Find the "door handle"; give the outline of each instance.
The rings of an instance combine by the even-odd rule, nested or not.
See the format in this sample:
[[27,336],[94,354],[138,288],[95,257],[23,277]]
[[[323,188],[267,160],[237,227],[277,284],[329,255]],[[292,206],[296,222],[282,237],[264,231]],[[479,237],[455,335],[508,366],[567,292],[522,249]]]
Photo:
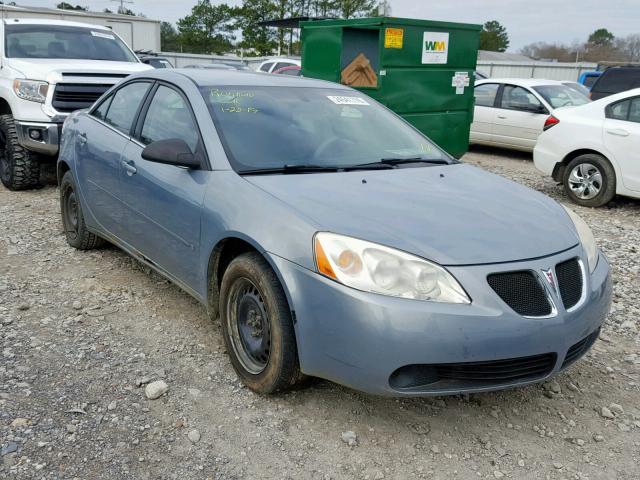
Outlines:
[[87,138],[86,133],[79,133],[78,135],[78,139],[79,143],[83,145],[86,144],[87,140]]
[[502,119],[506,119],[509,117],[502,115],[498,115],[497,118]]
[[124,161],[124,159],[121,163],[127,173],[127,175],[131,176],[137,173],[137,168],[135,167],[135,163],[131,161],[132,162]]
[[624,137],[628,136],[631,134],[629,132],[623,129],[609,129],[605,131],[607,132],[607,133],[612,135]]

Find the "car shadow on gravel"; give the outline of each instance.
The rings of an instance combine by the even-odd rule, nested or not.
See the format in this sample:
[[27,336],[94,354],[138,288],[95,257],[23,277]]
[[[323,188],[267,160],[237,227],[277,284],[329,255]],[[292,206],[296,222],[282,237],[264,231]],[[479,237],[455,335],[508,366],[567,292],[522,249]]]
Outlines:
[[472,145],[468,148],[470,153],[475,153],[489,155],[510,160],[526,161],[533,162],[533,157],[532,153],[502,148],[480,145]]

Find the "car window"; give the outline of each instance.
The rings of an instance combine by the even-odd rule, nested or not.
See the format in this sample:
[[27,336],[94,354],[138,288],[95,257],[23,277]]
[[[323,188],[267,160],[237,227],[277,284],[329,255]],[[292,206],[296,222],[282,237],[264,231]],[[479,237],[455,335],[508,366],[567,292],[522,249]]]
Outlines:
[[495,103],[495,100],[499,86],[498,84],[491,83],[487,84],[483,84],[476,86],[474,90],[475,102],[476,106],[482,106],[493,107]]
[[541,102],[537,99],[533,93],[522,87],[511,85],[505,85],[503,91],[501,102],[501,107],[507,109],[511,109],[525,111],[529,111],[542,106]]
[[137,82],[126,85],[118,90],[113,94],[112,99],[107,112],[104,118],[106,122],[124,133],[129,133],[135,116],[141,102],[146,94],[151,83],[145,82]]
[[628,120],[633,122],[640,123],[640,97],[635,97],[637,98],[632,99],[630,106]]
[[299,69],[295,69],[291,68],[283,71],[279,73],[281,74],[291,76],[300,76],[301,74],[301,70]]
[[599,80],[594,86],[594,90],[599,92],[616,93],[628,90],[633,87],[633,82],[640,77],[640,69],[613,68],[608,70],[603,73]]
[[607,112],[607,118],[619,120],[627,120],[629,112],[630,100],[625,100],[613,104],[608,107]]
[[274,71],[284,67],[293,66],[293,64],[289,62],[279,62],[275,64]]
[[273,62],[268,62],[270,63],[263,64],[260,68],[261,71],[265,72],[269,72],[271,67],[272,65],[273,67]]
[[113,95],[111,95],[108,97],[97,106],[91,113],[93,116],[101,120],[104,120],[108,109],[110,105]]
[[599,76],[593,75],[588,75],[590,76],[585,76],[585,77],[583,81],[584,86],[588,88],[589,90],[594,85]]
[[540,85],[532,88],[542,96],[554,109],[569,106],[576,106],[583,105],[590,102],[590,99],[583,93],[575,88],[567,85]]
[[146,145],[158,140],[177,139],[183,139],[189,146],[191,151],[195,153],[199,139],[197,128],[185,99],[174,89],[161,85],[157,90],[149,106],[142,129],[140,140]]

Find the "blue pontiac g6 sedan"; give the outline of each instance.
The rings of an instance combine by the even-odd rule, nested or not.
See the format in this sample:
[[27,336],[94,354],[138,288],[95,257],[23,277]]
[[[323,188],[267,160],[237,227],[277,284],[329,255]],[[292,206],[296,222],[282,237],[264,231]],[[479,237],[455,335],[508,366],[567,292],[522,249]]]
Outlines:
[[79,249],[93,249],[107,240],[162,274],[203,303],[214,318],[219,316],[231,363],[242,381],[255,392],[268,393],[289,389],[306,376],[320,377],[367,392],[388,395],[436,395],[492,390],[541,381],[561,371],[584,354],[596,340],[611,301],[610,268],[588,227],[578,216],[542,194],[453,159],[398,116],[360,92],[333,83],[283,76],[192,69],[150,71],[131,76],[106,93],[90,110],[71,114],[64,125],[58,171],[63,223],[69,245]]

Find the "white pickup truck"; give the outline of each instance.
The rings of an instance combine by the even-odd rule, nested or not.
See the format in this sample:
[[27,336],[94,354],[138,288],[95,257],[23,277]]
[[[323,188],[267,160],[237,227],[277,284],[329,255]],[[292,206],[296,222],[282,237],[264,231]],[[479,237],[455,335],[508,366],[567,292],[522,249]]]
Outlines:
[[58,152],[60,132],[65,118],[72,111],[89,107],[110,87],[132,73],[152,68],[142,63],[126,44],[113,32],[106,27],[73,22],[29,19],[5,19],[0,22],[0,178],[5,186],[13,191],[39,187],[40,162],[55,161]]

